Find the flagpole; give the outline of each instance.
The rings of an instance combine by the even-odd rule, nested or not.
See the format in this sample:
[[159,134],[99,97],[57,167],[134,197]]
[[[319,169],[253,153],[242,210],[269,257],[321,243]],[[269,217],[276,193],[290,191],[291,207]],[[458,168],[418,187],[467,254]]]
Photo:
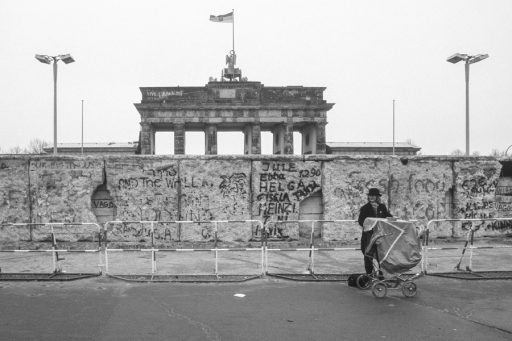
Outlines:
[[232,9],[233,16],[232,33],[232,40],[233,52],[235,55],[235,37],[234,39],[235,35],[234,22],[235,22],[234,15],[234,9]]
[[395,101],[393,98],[393,141],[392,152],[394,156],[395,154]]

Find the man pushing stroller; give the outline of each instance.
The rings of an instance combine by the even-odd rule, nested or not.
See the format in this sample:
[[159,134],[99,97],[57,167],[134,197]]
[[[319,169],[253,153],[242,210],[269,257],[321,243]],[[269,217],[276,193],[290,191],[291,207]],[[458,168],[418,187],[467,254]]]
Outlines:
[[[416,284],[412,281],[422,273],[412,274],[404,273],[415,267],[421,260],[421,247],[416,228],[412,221],[392,219],[384,219],[392,217],[384,204],[380,202],[380,191],[376,188],[371,188],[368,193],[368,203],[361,207],[358,221],[363,229],[361,240],[361,250],[364,256],[364,262],[366,274],[356,277],[356,286],[362,289],[372,288],[373,296],[380,298],[385,297],[388,289],[401,289],[403,294],[407,297],[413,297],[416,293]],[[378,266],[374,269],[374,260]],[[387,274],[385,279],[383,271]]]
[[[385,218],[392,217],[387,208],[385,204],[381,203],[381,195],[379,189],[375,188],[370,188],[367,196],[368,202],[360,208],[360,211],[358,221],[359,224],[362,228],[366,218],[370,217],[375,218]],[[369,274],[373,273],[374,267],[372,258],[366,255],[365,252],[368,246],[372,236],[373,230],[366,231],[365,232],[363,228],[361,239],[361,250],[364,256],[364,265],[366,273]]]

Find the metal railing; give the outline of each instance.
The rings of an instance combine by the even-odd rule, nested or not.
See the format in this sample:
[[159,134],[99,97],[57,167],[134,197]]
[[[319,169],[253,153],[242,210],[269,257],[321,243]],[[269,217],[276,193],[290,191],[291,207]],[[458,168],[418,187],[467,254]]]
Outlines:
[[357,220],[287,220],[285,221],[270,221],[265,224],[265,233],[268,234],[270,230],[268,225],[272,224],[311,223],[310,239],[309,248],[269,248],[265,239],[265,274],[269,273],[268,272],[268,253],[272,252],[305,251],[309,251],[308,263],[306,269],[310,274],[315,275],[315,251],[356,251],[361,249],[359,248],[316,248],[314,244],[314,239],[315,229],[316,223],[357,223]]
[[[29,227],[29,237],[28,241],[33,242],[33,229],[38,226],[45,227],[49,227],[49,233],[42,233],[48,236],[45,238],[41,238],[40,242],[47,242],[49,237],[51,244],[51,249],[0,249],[0,252],[5,253],[51,253],[52,257],[51,273],[59,273],[63,271],[60,261],[65,259],[59,257],[59,253],[98,253],[98,265],[100,274],[103,268],[101,253],[101,228],[99,224],[95,223],[85,223],[79,222],[75,223],[53,222],[51,223],[11,223],[3,224],[0,226],[25,227]],[[98,247],[93,249],[86,249],[82,250],[78,249],[69,249],[59,248],[57,244],[58,240],[57,236],[61,235],[78,234],[83,234],[85,233],[76,231],[70,232],[56,232],[54,227],[64,227],[67,226],[93,226],[97,229],[92,235],[92,242],[95,243],[95,236],[98,236]],[[24,271],[24,273],[31,273],[28,271]]]
[[[108,252],[147,252],[151,253],[151,274],[157,273],[157,259],[156,254],[159,252],[206,252],[204,251],[214,252],[215,261],[214,274],[219,276],[219,252],[245,251],[252,252],[257,251],[261,252],[261,262],[262,276],[264,273],[264,241],[262,240],[260,248],[218,248],[219,224],[240,223],[245,223],[258,224],[260,229],[263,230],[263,223],[259,220],[218,220],[214,221],[109,221],[104,224],[105,238],[106,243],[104,248],[105,266],[105,273],[109,275],[109,261]],[[154,236],[155,224],[214,224],[214,248],[191,248],[187,249],[181,248],[156,248]],[[118,248],[108,248],[108,229],[116,224],[150,224],[151,248],[124,249]],[[252,233],[252,225],[251,230]]]
[[453,268],[456,270],[460,270],[460,265],[467,249],[469,249],[469,263],[465,270],[472,271],[473,267],[473,250],[478,249],[497,249],[512,248],[512,246],[474,246],[474,235],[480,228],[475,229],[472,224],[467,233],[464,246],[462,248],[458,247],[429,247],[430,226],[435,223],[446,222],[453,222],[468,223],[479,222],[483,223],[487,222],[506,221],[512,221],[512,218],[479,218],[471,219],[467,219],[435,219],[428,221],[425,230],[426,235],[422,248],[423,257],[422,255],[421,269],[424,274],[428,273],[429,261],[429,251],[436,250],[462,250],[458,264]]
[[[309,252],[308,261],[306,268],[309,274],[315,274],[315,266],[317,266],[317,260],[315,256],[319,251],[361,251],[356,247],[315,247],[315,232],[319,230],[320,224],[332,223],[336,224],[349,223],[355,223],[355,220],[304,220],[270,221],[264,225],[260,220],[218,220],[216,221],[110,221],[104,224],[103,228],[97,223],[24,223],[3,224],[0,226],[28,227],[27,236],[24,241],[33,242],[51,242],[51,248],[0,249],[0,253],[8,252],[15,253],[52,253],[51,273],[58,273],[62,270],[60,253],[98,253],[98,266],[101,273],[109,274],[109,254],[117,252],[139,252],[150,253],[151,259],[151,274],[157,274],[157,253],[162,252],[213,252],[215,261],[214,274],[219,276],[219,253],[236,251],[243,252],[260,252],[261,256],[258,264],[261,268],[259,275],[266,275],[269,271],[269,253],[293,251]],[[432,251],[443,250],[462,250],[462,255],[455,269],[460,270],[460,264],[467,249],[469,254],[469,264],[466,269],[472,272],[474,250],[481,249],[501,249],[512,248],[512,245],[480,246],[474,246],[474,236],[480,227],[473,227],[473,223],[478,223],[505,221],[512,221],[512,217],[504,218],[458,219],[435,219],[428,221],[425,228],[421,227],[420,232],[422,236],[422,259],[420,265],[422,272],[426,274],[429,270],[429,264]],[[211,248],[173,248],[159,247],[155,241],[155,230],[158,224],[177,224],[178,226],[196,224],[213,224],[212,234],[208,239],[213,243]],[[267,237],[270,233],[272,224],[312,224],[309,233],[309,247],[287,248],[270,248]],[[472,223],[466,234],[465,243],[463,247],[446,246],[446,247],[429,246],[429,238],[434,224],[443,222]],[[262,232],[261,247],[242,248],[238,247],[218,247],[219,240],[222,240],[223,230],[222,225],[236,223],[250,224],[251,235],[255,229]],[[148,245],[132,249],[114,248],[108,247],[113,241],[110,237],[115,224],[140,224],[149,226],[147,237],[149,237]],[[59,243],[63,240],[58,236],[71,234],[91,234],[93,239],[86,239],[94,245],[97,236],[97,247],[82,250],[59,247]],[[94,231],[78,231],[74,230],[62,231],[58,229],[68,226],[92,226]],[[42,227],[42,232],[36,227]],[[322,237],[322,231],[318,234]]]

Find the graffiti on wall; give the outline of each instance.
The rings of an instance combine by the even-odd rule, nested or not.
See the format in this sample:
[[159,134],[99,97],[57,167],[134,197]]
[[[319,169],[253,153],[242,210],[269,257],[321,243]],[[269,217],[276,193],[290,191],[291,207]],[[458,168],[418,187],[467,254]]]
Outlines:
[[[449,207],[452,200],[451,195],[451,181],[441,169],[426,179],[424,174],[415,172],[410,174],[407,179],[401,181],[391,178],[397,182],[398,189],[402,191],[403,199],[398,201],[395,205],[396,212],[400,217],[408,219],[415,219],[427,221],[434,219],[442,219],[448,217],[450,209]],[[395,193],[392,187],[391,192],[391,196],[393,199],[397,193],[399,197],[401,192]]]
[[[185,186],[181,198],[182,218],[185,220],[200,221],[204,221],[220,219],[241,219],[246,212],[248,193],[249,193],[247,175],[241,172],[236,172],[229,174],[222,174],[217,178],[210,179],[206,177],[190,177],[195,180],[190,182],[190,187]],[[198,184],[197,186],[192,186],[192,182]],[[181,183],[185,184],[188,182],[184,181]],[[202,234],[212,234],[204,232]]]
[[[498,181],[496,188],[495,195],[495,206],[497,213],[497,217],[512,217],[512,177],[501,177]],[[512,228],[512,220],[510,221],[500,221],[494,222],[492,227],[496,230],[503,230]]]
[[343,185],[335,187],[333,191],[334,196],[343,202],[343,213],[344,219],[357,219],[358,217],[360,207],[364,205],[367,201],[367,193],[369,188],[375,187],[380,188],[383,194],[387,193],[388,179],[384,177],[368,179],[367,174],[363,171],[356,170],[348,173]]
[[112,168],[116,170],[116,173],[109,176],[114,184],[111,191],[113,195],[117,209],[117,219],[124,220],[138,220],[171,221],[178,220],[176,199],[179,182],[178,172],[177,168],[174,164],[154,165],[136,167],[136,164],[131,164],[115,163]]
[[[255,188],[256,206],[255,215],[259,217],[265,224],[270,220],[282,221],[298,219],[299,207],[301,201],[320,189],[321,170],[319,164],[312,162],[307,162],[299,164],[295,162],[269,162],[261,162],[261,167],[258,174],[255,175]],[[286,230],[285,226],[290,224],[276,224],[276,227],[271,226],[270,235],[279,238],[287,238]],[[261,231],[255,231],[255,238],[260,237]]]
[[[248,175],[243,172],[221,173],[207,171],[213,163],[206,163],[198,167],[196,162],[190,168],[186,163],[182,163],[180,172],[178,172],[178,163],[148,167],[122,164],[116,165],[117,173],[111,175],[115,186],[112,190],[117,208],[118,218],[123,220],[184,221],[207,221],[223,219],[244,219],[249,205],[248,199],[249,193]],[[182,237],[181,231],[176,238],[183,240],[211,240],[215,234],[210,226],[206,224],[192,224],[195,226],[185,226]],[[131,236],[136,238],[137,234]]]
[[[498,216],[497,209],[499,205],[496,199],[497,197],[496,191],[499,180],[499,173],[498,169],[491,167],[483,167],[476,169],[471,167],[467,169],[467,175],[458,180],[456,213],[459,218],[470,219],[491,219]],[[485,221],[481,223],[475,223],[467,222],[462,224],[462,229],[466,230],[472,227],[475,230],[484,230],[489,231],[507,229],[510,223]]]
[[117,241],[136,240],[137,242],[150,243],[152,242],[179,241],[177,229],[177,225],[161,224],[155,225],[152,229],[150,224],[128,223],[119,224],[111,224],[108,231],[109,240]]
[[92,189],[96,187],[102,180],[103,164],[102,160],[69,160],[30,160],[29,165],[30,191],[31,201],[37,204],[33,206],[32,213],[34,222],[41,222],[58,221],[65,222],[88,221],[94,221],[94,215],[91,211],[82,209],[85,207],[91,207],[88,204],[91,199]]
[[342,178],[334,188],[331,194],[337,199],[336,203],[339,215],[345,219],[357,219],[361,208],[367,201],[367,191],[373,187],[379,188],[383,196],[382,200],[388,207],[393,215],[405,219],[415,219],[426,220],[444,218],[449,214],[450,192],[449,178],[440,172],[427,178],[422,173],[407,171],[406,176],[402,176],[400,172],[389,175],[381,171],[373,174],[367,170],[362,169],[349,171],[346,177]]

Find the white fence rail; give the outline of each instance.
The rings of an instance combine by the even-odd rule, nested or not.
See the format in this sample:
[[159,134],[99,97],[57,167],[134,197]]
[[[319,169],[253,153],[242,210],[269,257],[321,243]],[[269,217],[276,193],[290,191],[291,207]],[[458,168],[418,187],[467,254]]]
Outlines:
[[[270,221],[264,225],[260,220],[219,220],[215,221],[109,221],[102,227],[96,223],[23,223],[1,224],[2,227],[28,227],[26,241],[51,242],[51,248],[0,249],[0,253],[51,253],[51,272],[56,273],[62,271],[60,253],[97,253],[100,273],[109,274],[109,255],[113,253],[130,252],[136,252],[149,253],[151,260],[151,274],[158,274],[157,253],[172,253],[209,252],[213,253],[215,262],[213,273],[217,276],[221,274],[219,270],[219,253],[230,252],[260,252],[260,259],[257,263],[260,270],[258,275],[264,275],[269,273],[269,255],[274,255],[280,252],[310,252],[304,269],[311,274],[315,274],[318,252],[355,252],[361,250],[356,247],[318,247],[315,243],[315,232],[320,230],[321,224],[331,223],[335,224],[354,223],[356,220],[304,220]],[[430,264],[433,252],[438,253],[460,251],[459,255],[450,255],[446,257],[461,258],[454,269],[460,270],[461,262],[465,254],[469,254],[469,264],[465,270],[473,271],[474,250],[483,250],[498,249],[503,250],[512,249],[512,245],[474,245],[475,232],[480,228],[475,223],[507,221],[512,222],[512,218],[488,218],[486,219],[436,219],[428,221],[425,228],[420,231],[423,236],[421,270],[424,274],[430,272]],[[155,243],[155,227],[160,224],[178,224],[179,226],[197,224],[213,224],[213,234],[209,240],[213,243],[210,248],[168,248]],[[271,230],[270,226],[281,224],[310,224],[309,239],[309,247],[288,248],[272,247],[267,238]],[[224,232],[223,226],[236,223],[247,224],[252,232],[255,224],[257,231],[262,231],[261,247],[218,247],[218,243]],[[429,246],[429,236],[435,224],[444,222],[457,223],[470,223],[463,247],[455,246]],[[148,227],[146,246],[133,248],[110,247],[112,241],[109,237],[114,227],[119,224],[141,224]],[[98,241],[97,247],[82,250],[59,247],[60,240],[68,238],[61,235],[68,235],[74,233],[85,234],[89,233],[93,235],[92,242]],[[79,230],[64,230],[64,227],[79,226]],[[88,229],[84,230],[84,226],[93,227]],[[486,270],[493,270],[490,265]],[[507,270],[512,270],[512,264]]]
[[[157,273],[157,259],[156,254],[159,252],[206,252],[204,251],[214,252],[215,263],[214,274],[219,276],[219,252],[231,252],[236,251],[261,252],[261,275],[263,275],[264,263],[264,249],[263,242],[261,248],[217,248],[220,231],[219,226],[223,224],[244,223],[251,223],[250,228],[252,232],[252,224],[257,224],[260,229],[263,230],[263,225],[261,221],[257,220],[218,220],[216,221],[110,221],[105,223],[106,245],[104,249],[105,265],[105,273],[109,275],[109,252],[147,252],[151,253],[151,274]],[[194,224],[214,224],[214,248],[191,248],[187,249],[181,248],[155,248],[154,232],[156,224],[177,224],[181,225]],[[151,248],[122,249],[118,248],[108,248],[108,232],[115,224],[149,224],[150,228]]]
[[[101,228],[99,224],[95,223],[85,223],[81,222],[73,223],[55,222],[53,223],[22,223],[2,224],[1,227],[28,227],[30,236],[28,240],[34,242],[32,234],[34,228],[41,227],[44,229],[48,229],[48,232],[38,232],[39,234],[46,235],[46,238],[40,238],[39,242],[45,242],[50,238],[51,245],[51,249],[0,249],[0,253],[51,253],[52,256],[51,273],[57,273],[62,271],[61,261],[65,259],[59,257],[59,253],[98,253],[98,263],[99,271],[102,272],[101,241]],[[66,249],[58,247],[58,236],[74,234],[85,234],[81,231],[56,231],[56,227],[63,228],[73,226],[91,226],[95,228],[91,241],[94,243],[97,236],[98,247],[93,249],[86,249],[82,250],[78,249]],[[24,273],[29,273],[28,271],[24,271]]]

